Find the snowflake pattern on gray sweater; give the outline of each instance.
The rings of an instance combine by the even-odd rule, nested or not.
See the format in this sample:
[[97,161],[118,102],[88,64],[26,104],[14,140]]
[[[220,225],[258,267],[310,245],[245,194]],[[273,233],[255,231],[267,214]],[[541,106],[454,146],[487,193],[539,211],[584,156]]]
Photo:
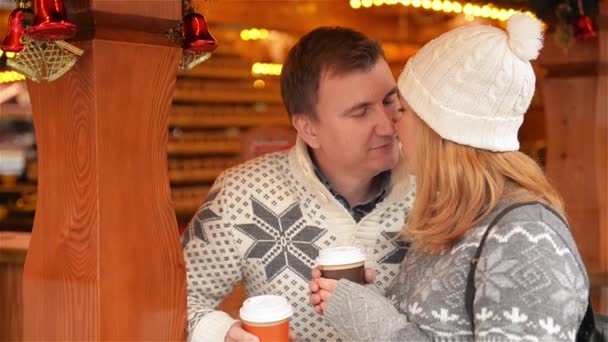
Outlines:
[[585,269],[569,229],[552,213],[540,205],[521,207],[505,215],[490,232],[480,258],[475,276],[476,295],[474,301],[475,330],[474,335],[465,307],[465,293],[469,264],[490,221],[505,204],[501,203],[483,224],[470,230],[459,243],[442,255],[432,256],[410,250],[403,263],[400,273],[385,295],[374,285],[362,286],[341,279],[324,315],[342,332],[353,340],[384,341],[465,341],[469,340],[494,341],[573,341],[587,306],[589,284]]

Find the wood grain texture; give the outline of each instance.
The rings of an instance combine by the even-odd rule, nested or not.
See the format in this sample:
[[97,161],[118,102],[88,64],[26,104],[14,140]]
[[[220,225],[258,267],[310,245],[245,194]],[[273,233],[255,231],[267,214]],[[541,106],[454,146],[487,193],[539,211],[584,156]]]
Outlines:
[[175,43],[168,39],[165,35],[170,29],[175,27],[181,23],[181,20],[171,20],[169,19],[128,14],[119,14],[112,12],[92,11],[78,13],[74,18],[74,22],[78,24],[78,31],[76,36],[72,39],[76,41],[98,39],[109,40],[145,44],[167,46],[175,46]]
[[185,269],[169,187],[167,165],[168,117],[181,50],[176,48],[98,40],[80,43],[86,52],[73,69],[58,81],[44,84],[29,83],[38,144],[39,174],[38,206],[24,278],[25,340],[184,340],[186,316]]
[[564,198],[567,212],[579,250],[588,268],[591,272],[600,270],[599,250],[600,232],[598,228],[599,220],[599,206],[596,189],[598,185],[595,170],[597,163],[595,159],[595,101],[590,101],[590,94],[595,94],[597,79],[593,77],[580,77],[564,79],[544,79],[543,85],[547,115],[547,142],[546,171],[548,176],[557,187]]
[[[542,53],[540,61],[549,71],[542,83],[543,100],[546,112],[547,147],[546,172],[564,198],[573,234],[588,271],[592,274],[602,274],[608,272],[608,183],[606,179],[608,172],[608,96],[608,76],[605,70],[608,63],[608,37],[604,27],[598,39],[582,42],[566,54],[553,46],[551,38],[544,41],[547,47]],[[596,311],[608,312],[606,285],[596,285],[591,291]],[[595,67],[580,67],[580,65],[590,65]]]
[[22,232],[0,231],[0,299],[0,337],[0,341],[23,341],[23,283],[22,278],[25,259],[30,240],[31,234],[27,232]]
[[166,0],[90,0],[90,5],[92,10],[129,15],[135,15],[147,17],[160,18],[176,20],[181,20],[182,16],[182,1]]
[[[119,340],[168,340],[183,339],[186,319],[185,305],[186,301],[185,267],[180,245],[176,219],[171,200],[167,164],[168,118],[177,70],[176,66],[181,53],[181,49],[148,46],[104,41],[94,41],[95,57],[98,66],[93,73],[96,83],[98,126],[99,192],[100,232],[99,239],[100,263],[99,267],[100,289],[100,338]],[[112,71],[105,69],[103,65],[112,65]]]
[[0,298],[3,298],[0,302],[0,341],[19,341],[23,340],[23,316],[22,293],[22,283],[23,265],[15,263],[4,263],[0,262]]
[[86,51],[72,70],[55,82],[43,84],[28,82],[36,133],[39,173],[37,210],[24,275],[24,340],[91,340],[99,337],[98,241],[99,227],[96,139],[95,86],[91,71],[94,67],[91,42],[78,45]]
[[246,293],[245,295],[244,289],[241,283],[240,283],[235,286],[233,291],[226,297],[218,307],[218,309],[227,313],[231,316],[238,319],[240,316],[239,311],[242,304],[246,298]]
[[[596,171],[598,204],[600,209],[599,214],[600,247],[599,252],[600,271],[608,275],[608,73],[603,73],[598,76],[596,97],[597,101],[596,105],[595,126],[595,159],[597,160]],[[604,2],[601,6],[600,22],[605,23],[600,26],[599,45],[599,59],[601,63],[608,65],[608,25],[604,24],[608,22],[608,5]],[[608,283],[604,283],[600,295],[598,311],[599,310],[608,316]]]

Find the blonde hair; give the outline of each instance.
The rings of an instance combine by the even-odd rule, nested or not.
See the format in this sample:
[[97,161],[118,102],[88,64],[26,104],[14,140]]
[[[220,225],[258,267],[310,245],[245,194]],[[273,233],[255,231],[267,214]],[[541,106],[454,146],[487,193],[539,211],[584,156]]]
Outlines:
[[407,223],[400,236],[412,242],[412,247],[430,254],[439,254],[447,250],[470,229],[481,223],[496,206],[500,200],[510,198],[517,202],[541,201],[552,206],[563,214],[563,201],[545,177],[543,171],[536,162],[521,152],[493,152],[462,145],[443,139],[421,120],[416,117],[417,166],[416,201],[408,217]]

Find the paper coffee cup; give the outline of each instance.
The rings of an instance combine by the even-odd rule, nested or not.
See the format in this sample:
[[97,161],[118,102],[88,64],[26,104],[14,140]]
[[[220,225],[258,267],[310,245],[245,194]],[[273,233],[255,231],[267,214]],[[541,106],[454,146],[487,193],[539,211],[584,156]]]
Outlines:
[[289,338],[289,322],[293,312],[292,307],[284,297],[272,295],[262,295],[246,299],[240,309],[240,316],[242,323],[243,329],[257,336],[261,342],[288,342]]
[[322,277],[330,279],[346,279],[360,284],[364,284],[364,273],[365,255],[361,248],[354,246],[343,246],[341,247],[337,247],[327,248],[320,251],[316,261],[322,274]]

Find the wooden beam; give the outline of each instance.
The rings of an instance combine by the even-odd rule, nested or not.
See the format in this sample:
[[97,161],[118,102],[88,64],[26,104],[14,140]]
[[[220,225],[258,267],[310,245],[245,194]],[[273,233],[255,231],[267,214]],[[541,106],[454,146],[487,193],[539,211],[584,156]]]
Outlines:
[[[56,81],[48,83],[28,82],[36,130],[39,176],[36,216],[24,273],[24,340],[185,340],[186,292],[185,269],[169,187],[167,160],[167,133],[170,109],[181,49],[157,37],[165,29],[164,24],[181,20],[181,0],[95,1],[75,0],[69,2],[74,16],[85,22],[97,16],[105,26],[115,21],[121,27],[131,27],[129,35],[116,34],[109,38],[93,26],[91,39],[75,43],[85,51],[73,69]],[[124,21],[129,18],[145,24],[142,31]]]

